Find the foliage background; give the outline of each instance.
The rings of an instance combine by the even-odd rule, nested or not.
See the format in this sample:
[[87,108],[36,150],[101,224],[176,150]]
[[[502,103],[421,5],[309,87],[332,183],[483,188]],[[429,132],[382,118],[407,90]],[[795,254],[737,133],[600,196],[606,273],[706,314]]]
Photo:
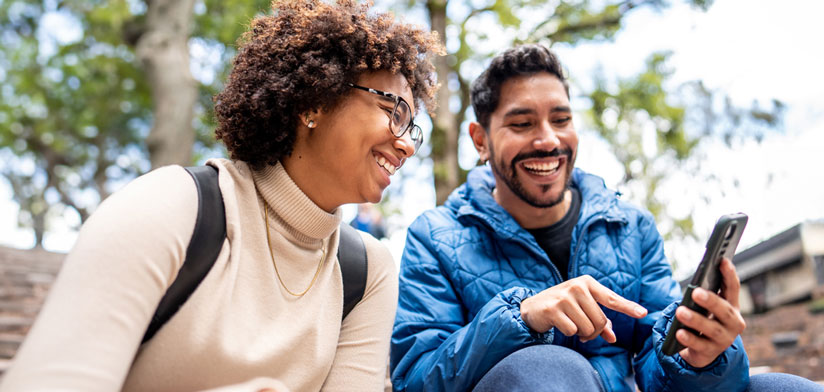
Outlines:
[[[441,111],[429,124],[422,158],[409,162],[388,192],[382,207],[397,235],[392,236],[392,248],[402,247],[404,226],[418,213],[440,201],[458,184],[478,159],[466,134],[466,122],[473,118],[467,99],[468,85],[493,55],[514,42],[538,41],[553,47],[567,67],[573,86],[576,125],[582,138],[578,165],[604,176],[609,186],[622,190],[626,199],[646,206],[656,215],[674,265],[687,265],[700,255],[701,240],[719,213],[745,209],[719,201],[719,195],[735,195],[750,191],[747,170],[718,170],[715,156],[742,150],[774,156],[769,144],[795,132],[786,126],[786,114],[795,97],[768,92],[732,97],[723,84],[704,82],[705,75],[676,70],[680,48],[643,26],[683,17],[699,20],[715,8],[758,6],[752,2],[683,0],[589,1],[486,0],[454,1],[379,1],[375,8],[392,11],[410,21],[431,25],[444,36],[449,54],[438,63],[442,88]],[[154,124],[153,91],[146,65],[135,49],[146,30],[148,10],[167,1],[0,0],[0,172],[20,212],[2,216],[34,234],[34,244],[41,246],[51,233],[76,229],[100,201],[123,184],[153,166],[146,141]],[[233,44],[254,14],[267,9],[268,1],[198,0],[191,7],[191,30],[186,37],[196,99],[190,121],[195,140],[187,165],[224,152],[212,140],[211,96],[218,90],[234,52]],[[775,45],[753,45],[750,38],[732,31],[716,39],[728,41],[728,51],[702,60],[710,63],[744,50],[763,51],[766,58]],[[783,173],[774,167],[762,168],[756,187],[770,187]],[[647,31],[628,44],[620,42],[627,31]],[[760,228],[760,239],[782,228]],[[824,213],[819,209],[799,218],[821,218]],[[808,115],[808,124],[820,117],[820,111]],[[814,32],[817,25],[798,23]],[[796,12],[796,19],[808,13]]]

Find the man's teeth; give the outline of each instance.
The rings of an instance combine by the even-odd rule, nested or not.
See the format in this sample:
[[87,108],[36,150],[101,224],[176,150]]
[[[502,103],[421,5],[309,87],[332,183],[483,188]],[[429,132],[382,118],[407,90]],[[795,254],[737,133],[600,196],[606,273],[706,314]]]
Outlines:
[[525,163],[524,166],[527,170],[534,172],[539,172],[539,174],[548,174],[554,171],[558,168],[560,161],[555,161],[551,162],[539,162]]
[[390,175],[393,175],[397,168],[393,165],[387,160],[382,156],[376,156],[376,161],[377,163],[388,171]]

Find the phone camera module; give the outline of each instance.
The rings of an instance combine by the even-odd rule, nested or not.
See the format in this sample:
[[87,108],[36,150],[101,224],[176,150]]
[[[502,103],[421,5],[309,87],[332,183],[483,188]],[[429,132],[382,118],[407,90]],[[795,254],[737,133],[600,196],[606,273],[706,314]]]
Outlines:
[[737,225],[735,224],[733,224],[729,226],[725,235],[725,239],[728,240],[732,237],[735,232]]

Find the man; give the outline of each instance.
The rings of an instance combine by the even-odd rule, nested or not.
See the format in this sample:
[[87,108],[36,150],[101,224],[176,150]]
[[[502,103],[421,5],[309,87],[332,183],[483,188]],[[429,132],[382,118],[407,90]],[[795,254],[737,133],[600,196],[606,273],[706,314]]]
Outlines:
[[357,215],[350,222],[351,226],[357,229],[368,233],[378,239],[386,238],[386,233],[381,212],[370,203],[360,203],[357,208]]
[[[681,295],[664,254],[662,241],[650,213],[618,200],[617,194],[605,188],[603,179],[574,168],[578,141],[573,124],[568,89],[559,61],[547,48],[528,44],[501,53],[472,85],[471,97],[477,120],[468,129],[481,160],[489,163],[470,172],[466,183],[453,192],[444,206],[426,212],[411,225],[401,265],[399,306],[392,341],[391,365],[394,390],[424,391],[513,391],[570,390],[581,391],[684,390],[737,391],[749,387],[748,362],[739,334],[746,326],[738,309],[739,281],[732,263],[725,259],[721,266],[724,288],[720,295],[699,289],[692,296],[713,315],[708,318],[676,304]],[[702,334],[680,331],[676,337],[686,348],[671,357],[661,354],[661,345],[673,316]]]

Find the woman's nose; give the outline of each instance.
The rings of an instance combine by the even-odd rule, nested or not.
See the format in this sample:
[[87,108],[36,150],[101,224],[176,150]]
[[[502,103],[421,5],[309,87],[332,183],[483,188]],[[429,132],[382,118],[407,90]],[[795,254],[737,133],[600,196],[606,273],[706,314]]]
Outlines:
[[403,158],[407,158],[412,156],[415,152],[415,143],[411,137],[410,132],[406,132],[399,138],[395,138],[394,143],[394,147],[403,154]]

